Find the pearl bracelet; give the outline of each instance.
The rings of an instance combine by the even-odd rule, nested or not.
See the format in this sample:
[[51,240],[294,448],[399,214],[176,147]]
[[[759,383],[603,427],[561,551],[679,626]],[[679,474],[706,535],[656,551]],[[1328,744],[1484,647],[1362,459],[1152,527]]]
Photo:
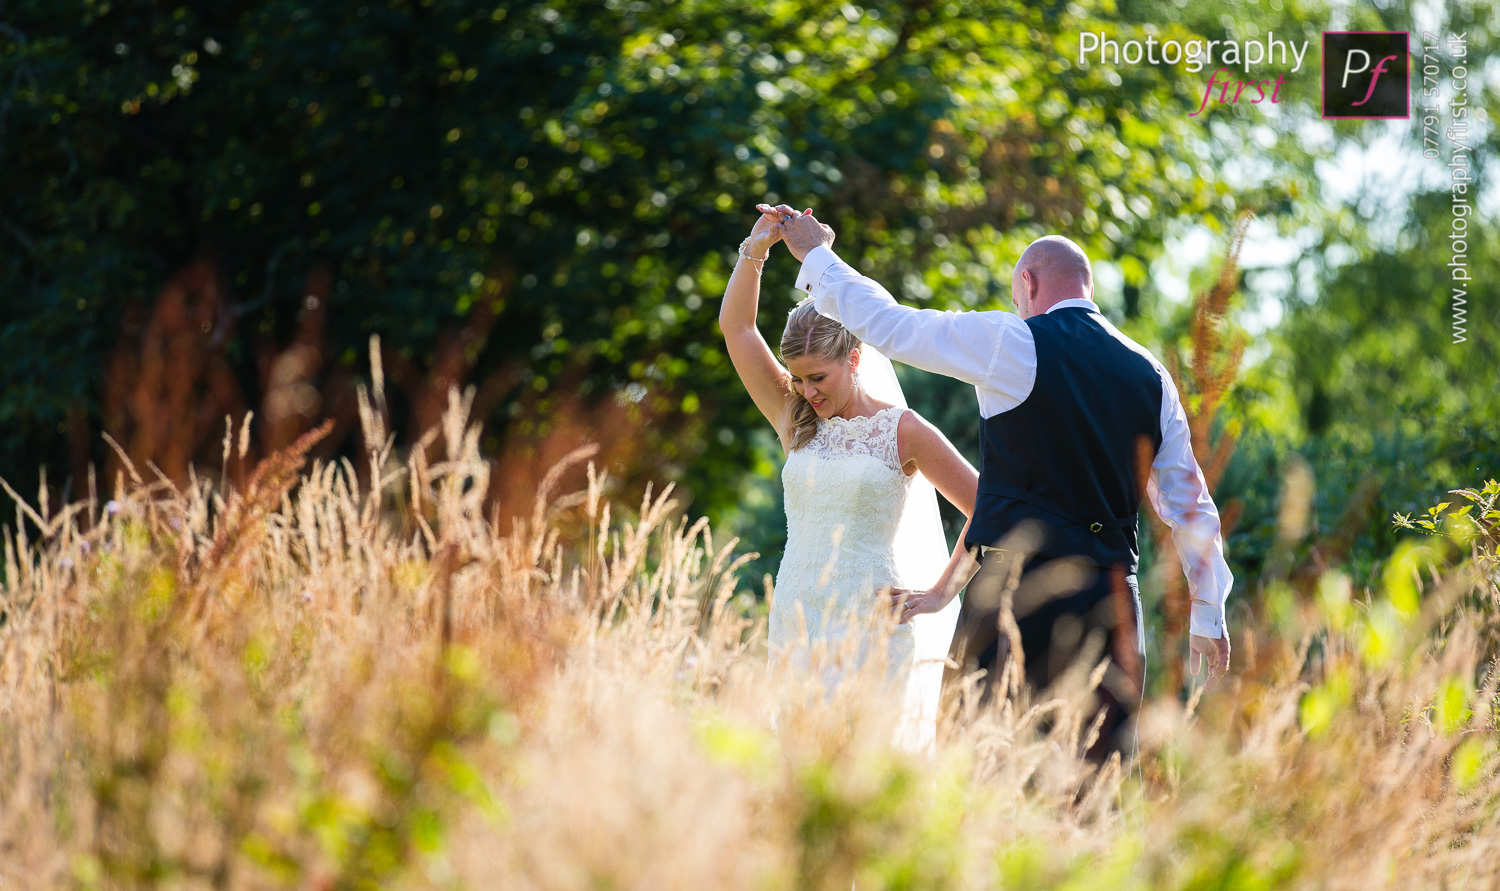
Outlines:
[[751,237],[746,237],[741,243],[738,249],[738,254],[740,258],[752,261],[758,273],[763,272],[763,264],[768,257],[755,257],[751,256],[746,253],[746,247]]

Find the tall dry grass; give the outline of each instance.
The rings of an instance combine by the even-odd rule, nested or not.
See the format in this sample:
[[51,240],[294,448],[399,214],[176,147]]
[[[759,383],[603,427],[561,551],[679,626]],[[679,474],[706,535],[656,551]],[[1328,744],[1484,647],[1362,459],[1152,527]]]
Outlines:
[[1281,602],[1259,630],[1293,644],[1198,702],[1149,702],[1142,715],[1140,759],[1097,768],[1083,760],[1090,665],[1036,703],[1022,696],[949,715],[938,750],[916,755],[892,746],[893,714],[872,680],[828,697],[766,672],[763,632],[731,542],[677,513],[668,489],[627,507],[589,463],[585,490],[559,492],[561,480],[591,457],[578,451],[548,474],[515,521],[484,509],[489,474],[466,398],[456,392],[432,440],[399,460],[380,413],[360,394],[368,467],[307,461],[321,428],[261,462],[237,489],[222,491],[196,475],[183,487],[127,463],[113,493],[66,506],[21,504],[5,538],[4,622],[0,626],[0,883],[12,887],[908,888],[1488,887],[1498,871],[1495,634],[1499,612],[1492,536],[1459,551],[1438,538],[1395,554],[1383,589],[1358,593],[1330,574],[1314,598]]

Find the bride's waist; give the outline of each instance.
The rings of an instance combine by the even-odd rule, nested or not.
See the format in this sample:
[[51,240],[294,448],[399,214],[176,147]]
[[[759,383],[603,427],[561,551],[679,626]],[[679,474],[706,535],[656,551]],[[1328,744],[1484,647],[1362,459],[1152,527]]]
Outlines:
[[895,568],[894,552],[888,547],[848,546],[835,546],[825,542],[814,545],[801,545],[794,541],[789,541],[782,558],[782,573],[792,567],[815,570],[820,573],[826,572],[837,576],[856,575],[893,575]]
[[852,553],[890,553],[894,551],[894,529],[882,527],[864,527],[788,524],[787,550],[797,549],[826,552],[836,550]]

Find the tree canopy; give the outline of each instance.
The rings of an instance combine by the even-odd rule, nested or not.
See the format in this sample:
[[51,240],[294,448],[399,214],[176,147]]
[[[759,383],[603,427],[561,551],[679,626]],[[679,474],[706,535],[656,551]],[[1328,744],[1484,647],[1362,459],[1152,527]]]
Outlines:
[[[1326,197],[1318,166],[1369,132],[1340,122],[1326,139],[1309,138],[1319,99],[1315,58],[1288,77],[1279,106],[1220,105],[1197,117],[1204,79],[1175,65],[1079,66],[1078,34],[1105,29],[1116,39],[1277,35],[1314,42],[1332,7],[1304,2],[875,2],[865,3],[384,0],[227,0],[211,4],[20,0],[0,8],[0,475],[33,492],[39,466],[78,495],[87,463],[113,460],[99,432],[180,479],[188,463],[219,467],[226,427],[256,411],[249,438],[261,451],[283,445],[327,415],[338,423],[327,452],[351,451],[359,429],[355,391],[376,358],[390,382],[388,410],[410,442],[441,413],[450,387],[472,385],[489,452],[524,480],[574,439],[597,438],[626,479],[678,479],[698,511],[719,517],[744,509],[747,474],[768,475],[772,452],[724,354],[714,319],[735,251],[762,200],[812,206],[839,231],[839,253],[911,303],[952,308],[1005,306],[1010,265],[1032,236],[1063,231],[1120,272],[1122,288],[1099,299],[1138,339],[1161,344],[1183,336],[1181,311],[1162,301],[1149,272],[1173,233],[1194,225],[1221,231],[1245,208],[1289,231],[1322,227],[1369,255],[1364,225]],[[1368,316],[1293,311],[1276,359],[1300,378],[1265,399],[1316,424],[1317,402],[1412,391],[1407,360],[1386,365],[1393,383],[1348,372],[1318,342],[1330,326],[1369,320],[1358,349],[1382,350],[1380,320],[1406,306],[1396,299],[1362,304]],[[1359,302],[1366,281],[1419,283],[1378,264],[1317,273],[1332,303]],[[796,264],[780,254],[765,269],[762,326],[773,336],[788,306]],[[1404,12],[1363,9],[1338,13],[1370,28],[1409,26]],[[1416,247],[1380,256],[1406,270],[1421,257]],[[1493,46],[1487,29],[1474,30],[1475,53]]]

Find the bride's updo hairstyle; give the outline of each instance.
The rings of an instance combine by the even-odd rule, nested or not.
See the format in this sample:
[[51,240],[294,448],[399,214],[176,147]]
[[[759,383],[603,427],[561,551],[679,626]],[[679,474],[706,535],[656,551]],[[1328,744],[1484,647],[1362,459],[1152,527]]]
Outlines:
[[[838,322],[817,312],[812,299],[808,297],[799,302],[790,314],[780,344],[780,353],[783,364],[790,359],[808,356],[834,361],[846,359],[851,351],[859,347],[860,340]],[[817,413],[811,404],[789,383],[792,399],[789,413],[788,450],[795,450],[807,444],[816,433]]]

